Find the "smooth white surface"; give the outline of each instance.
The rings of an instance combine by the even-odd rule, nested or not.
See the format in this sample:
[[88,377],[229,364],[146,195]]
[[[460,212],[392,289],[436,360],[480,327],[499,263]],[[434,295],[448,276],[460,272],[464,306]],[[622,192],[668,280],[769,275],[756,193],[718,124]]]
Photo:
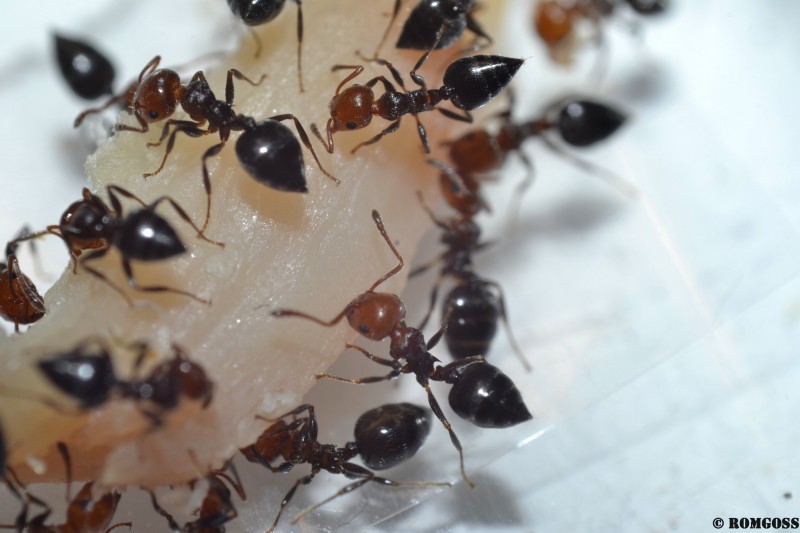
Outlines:
[[[534,374],[524,375],[500,332],[492,358],[518,381],[537,419],[533,424],[507,432],[476,431],[456,421],[478,488],[470,493],[462,485],[438,495],[423,495],[423,504],[376,527],[389,531],[711,531],[714,517],[797,516],[799,492],[794,407],[798,400],[796,348],[800,335],[800,256],[797,251],[800,191],[794,160],[793,132],[800,116],[796,100],[800,43],[795,27],[800,5],[786,2],[776,6],[744,1],[675,2],[670,15],[642,26],[642,43],[631,37],[622,23],[609,25],[610,68],[599,88],[585,83],[595,57],[588,46],[572,71],[551,67],[529,31],[529,1],[513,1],[508,34],[499,39],[506,54],[530,58],[517,81],[518,117],[527,117],[566,90],[599,94],[626,107],[633,119],[611,143],[581,155],[619,173],[642,190],[644,201],[634,204],[533,143],[525,151],[537,162],[537,182],[525,198],[518,233],[504,237],[505,207],[523,169],[511,162],[490,198],[496,215],[487,221],[487,238],[505,238],[480,256],[479,271],[503,284],[515,333],[536,365]],[[90,35],[116,59],[121,80],[137,74],[143,60],[170,48],[176,63],[227,44],[234,27],[223,2],[164,3],[95,1],[67,7],[65,2],[40,2],[36,18],[23,3],[9,4],[0,25],[6,44],[0,52],[0,99],[5,119],[0,145],[5,166],[0,197],[0,236],[11,237],[23,220],[36,229],[45,225],[81,190],[84,150],[70,124],[82,104],[70,96],[53,72],[47,31],[56,27],[65,34]],[[373,487],[320,515],[324,524],[368,524],[382,512],[372,506],[359,523],[359,508],[385,500],[406,498]],[[437,479],[435,472],[453,472],[454,453],[440,427],[403,479]],[[315,403],[335,400],[356,414],[381,394],[329,385],[311,394]],[[340,479],[324,485],[321,476],[293,513],[337,489]],[[360,361],[343,361],[337,372],[359,377],[375,370]],[[241,510],[246,524],[274,516],[272,509],[256,506]],[[44,265],[64,261],[61,245],[45,247]],[[427,293],[424,280],[411,287],[421,310]],[[277,499],[285,488],[264,494],[259,487],[250,500]],[[332,442],[348,432],[346,427],[326,431]],[[157,9],[165,12],[163,19],[147,18]],[[429,246],[422,260],[437,253]]]

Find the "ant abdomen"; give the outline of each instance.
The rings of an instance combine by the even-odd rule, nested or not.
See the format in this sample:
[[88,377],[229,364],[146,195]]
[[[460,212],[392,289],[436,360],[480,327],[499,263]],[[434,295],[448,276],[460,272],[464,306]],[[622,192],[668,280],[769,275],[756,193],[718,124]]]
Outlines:
[[663,13],[667,7],[667,0],[626,0],[630,7],[639,14],[646,15],[650,15]]
[[455,358],[463,358],[480,355],[486,355],[496,332],[501,309],[498,297],[486,284],[478,282],[461,284],[457,286],[449,293],[444,302],[443,308],[447,314],[447,328],[444,338],[449,351]]
[[486,104],[499,94],[508,85],[525,60],[493,55],[477,55],[462,58],[449,65],[443,77],[443,82],[449,97],[454,106],[460,109],[468,111],[476,109]]
[[102,348],[99,353],[88,352],[85,347],[81,346],[71,351],[38,361],[37,365],[40,370],[54,386],[64,393],[79,401],[82,408],[87,409],[104,404],[108,400],[119,383],[115,376],[111,360],[109,354]]
[[576,147],[586,147],[606,139],[624,124],[627,118],[625,114],[614,108],[595,101],[585,100],[575,100],[564,105],[559,114],[558,121],[558,128],[560,135],[565,142]]
[[63,37],[54,34],[57,61],[60,70],[65,80],[75,94],[84,99],[91,100],[112,92],[112,86],[115,76],[115,69],[109,60],[95,48],[84,42]]
[[367,467],[376,470],[387,469],[412,457],[424,443],[431,429],[431,413],[428,409],[408,403],[388,404],[369,410],[361,415],[355,425],[355,440],[360,457]]
[[452,381],[452,387],[448,397],[451,408],[461,417],[480,427],[491,428],[504,428],[513,426],[531,419],[532,417],[525,404],[518,389],[511,379],[495,366],[485,362],[476,362],[461,370]]
[[259,2],[251,0],[227,0],[230,9],[233,14],[238,17],[246,24],[252,26],[260,25],[271,21],[280,13],[284,6],[286,0],[279,0],[263,1]]
[[112,243],[124,252],[125,256],[129,259],[147,261],[167,259],[184,253],[186,249],[176,232],[165,219],[150,209],[142,209],[129,214],[121,224],[118,231],[114,233]]

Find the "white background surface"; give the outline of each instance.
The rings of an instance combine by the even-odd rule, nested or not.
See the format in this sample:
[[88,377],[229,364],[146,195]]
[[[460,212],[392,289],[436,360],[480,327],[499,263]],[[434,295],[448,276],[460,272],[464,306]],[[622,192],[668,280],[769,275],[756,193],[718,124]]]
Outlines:
[[[481,255],[480,271],[504,284],[514,329],[536,367],[534,375],[523,375],[500,333],[494,358],[520,385],[537,421],[508,433],[477,432],[458,426],[478,488],[470,493],[462,486],[423,498],[422,504],[375,527],[389,531],[711,531],[714,517],[800,517],[800,466],[797,458],[798,342],[800,338],[800,255],[797,251],[800,195],[794,143],[800,112],[797,104],[800,4],[736,1],[676,2],[668,17],[642,26],[643,43],[630,36],[622,22],[609,25],[610,68],[599,88],[586,85],[595,55],[588,46],[572,71],[550,66],[529,31],[529,2],[514,1],[506,35],[498,38],[507,54],[530,58],[518,79],[519,117],[528,117],[552,98],[576,89],[603,96],[630,111],[633,119],[612,143],[582,155],[619,173],[643,190],[643,201],[631,202],[550,154],[534,142],[525,151],[536,160],[538,181],[525,200],[518,232]],[[24,221],[36,229],[54,221],[54,215],[80,194],[85,147],[69,126],[83,104],[68,93],[54,73],[47,31],[89,35],[115,58],[121,80],[135,75],[147,59],[169,48],[176,63],[228,44],[236,31],[223,2],[82,2],[7,3],[0,25],[0,108],[3,112],[0,235],[9,239]],[[402,504],[374,505],[392,497],[374,488],[341,504],[357,517],[332,509],[318,519],[333,528],[345,523],[366,524],[402,508]],[[504,236],[504,207],[523,170],[512,162],[490,198],[498,216],[486,221],[488,238]],[[454,455],[438,427],[421,453],[429,463],[450,462]],[[243,510],[245,524],[274,516],[270,508],[256,505]],[[63,246],[44,247],[44,265],[63,261]],[[337,370],[360,376],[364,366],[343,364]],[[313,494],[323,497],[342,484],[338,481]],[[342,392],[314,391],[311,401]],[[358,413],[359,395],[344,401]],[[417,301],[424,301],[425,287],[415,288]],[[267,498],[272,502],[286,489],[275,489]],[[415,478],[429,479],[424,466]]]

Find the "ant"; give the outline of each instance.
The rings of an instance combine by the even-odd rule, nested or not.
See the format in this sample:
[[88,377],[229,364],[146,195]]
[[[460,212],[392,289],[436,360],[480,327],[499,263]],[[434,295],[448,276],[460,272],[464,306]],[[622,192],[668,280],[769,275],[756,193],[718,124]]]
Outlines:
[[[476,35],[475,42],[470,48],[471,51],[477,51],[491,45],[493,40],[473,18],[472,13],[479,8],[475,0],[421,0],[414,8],[403,26],[401,33],[395,46],[400,49],[406,49],[425,50],[435,46],[435,50],[448,47],[460,39],[467,28]],[[401,0],[395,0],[394,8],[387,28],[374,54],[377,57],[400,10]],[[486,41],[479,46],[476,44],[479,39]],[[437,34],[441,31],[443,35],[437,40]]]
[[[182,219],[198,232],[197,236],[207,242],[223,247],[222,243],[208,239],[191,220],[183,208],[169,196],[161,196],[148,205],[132,193],[118,186],[108,185],[107,190],[111,206],[85,188],[82,193],[83,199],[72,203],[62,215],[59,224],[48,226],[45,230],[15,239],[10,245],[49,234],[55,235],[65,242],[73,261],[73,272],[77,272],[78,263],[89,273],[103,281],[120,294],[132,306],[132,299],[103,273],[87,264],[104,256],[114,247],[120,252],[123,269],[127,277],[128,283],[135,290],[145,292],[168,292],[189,297],[201,303],[211,303],[185,291],[165,286],[140,286],[133,276],[131,261],[154,261],[166,259],[182,254],[187,250],[168,221],[155,212],[158,205],[165,201],[169,203]],[[125,215],[118,195],[137,201],[143,207]]]
[[[406,307],[396,294],[375,292],[377,287],[400,271],[404,265],[404,261],[390,239],[378,211],[372,210],[372,218],[384,240],[400,263],[377,280],[367,291],[358,296],[331,320],[327,321],[299,311],[280,309],[272,311],[273,316],[280,317],[293,316],[306,319],[326,327],[332,327],[345,317],[353,329],[366,338],[377,342],[390,337],[390,358],[375,356],[360,346],[348,344],[347,347],[357,350],[373,361],[392,369],[387,375],[353,379],[349,379],[325,373],[316,375],[317,379],[328,378],[356,384],[369,383],[391,380],[402,374],[414,374],[418,383],[425,389],[431,409],[448,432],[451,440],[459,454],[462,477],[471,488],[475,486],[466,474],[462,447],[458,438],[447,420],[430,388],[429,381],[439,381],[451,384],[457,383],[463,370],[474,363],[483,361],[483,355],[469,357],[443,366],[435,364],[439,361],[429,352],[440,340],[446,329],[446,324],[426,343],[421,330],[405,325]],[[531,418],[518,390],[513,387],[467,391],[463,389],[461,394],[450,394],[450,403],[459,405],[457,412],[478,412],[489,407],[486,418],[496,417],[498,421],[505,422],[507,417],[513,416],[513,422],[501,427],[518,424]],[[502,404],[506,413],[491,412],[491,406],[495,404]],[[496,393],[504,395],[502,399],[495,397]]]
[[527,371],[531,371],[531,367],[514,337],[508,324],[505,301],[501,287],[497,282],[485,280],[473,271],[472,254],[490,244],[480,242],[480,228],[471,216],[457,216],[446,222],[437,218],[418,193],[419,201],[432,220],[443,232],[441,242],[448,248],[440,257],[411,271],[410,278],[421,274],[437,263],[442,263],[440,274],[431,292],[429,308],[419,328],[424,329],[436,303],[439,288],[445,277],[450,277],[456,281],[456,285],[444,299],[443,309],[446,325],[444,338],[449,351],[455,358],[463,359],[486,354],[496,333],[498,320],[503,323],[512,348]]
[[[437,89],[428,89],[424,79],[417,72],[424,64],[434,48],[430,47],[410,71],[410,78],[421,88],[410,91],[406,89],[401,75],[391,63],[383,59],[364,59],[387,67],[403,92],[398,92],[393,84],[384,76],[374,77],[363,85],[355,84],[342,91],[343,86],[363,72],[364,67],[360,65],[334,65],[331,70],[353,69],[351,73],[340,82],[329,105],[331,116],[326,125],[327,143],[323,138],[315,124],[311,124],[311,129],[330,154],[334,149],[332,134],[340,131],[361,129],[369,125],[374,114],[393,123],[370,140],[360,143],[350,151],[354,153],[363,146],[374,144],[386,135],[398,130],[403,115],[411,114],[417,122],[417,128],[425,153],[430,153],[427,133],[417,115],[435,109],[449,118],[465,122],[472,122],[473,118],[470,112],[488,103],[506,87],[525,60],[491,55],[477,55],[458,59],[448,66],[443,77],[443,85]],[[462,114],[436,106],[444,100],[448,100],[458,109],[463,110]],[[379,82],[383,84],[385,92],[376,99],[372,88]],[[437,42],[442,36],[442,29],[437,35]]]
[[[246,500],[246,494],[237,473],[231,462],[225,467],[231,469],[232,476],[227,475],[223,470],[211,472],[203,478],[208,484],[208,488],[199,509],[196,511],[197,519],[187,523],[183,527],[179,526],[173,516],[159,505],[153,492],[149,491],[153,509],[166,519],[172,531],[182,533],[225,533],[225,524],[235,519],[238,514],[232,502],[232,495],[224,481],[228,482],[234,489],[242,500]],[[190,486],[193,490],[197,481],[193,481]]]
[[[149,124],[167,119],[158,142],[148,143],[148,147],[160,146],[167,139],[164,156],[160,165],[155,171],[144,174],[145,179],[161,172],[173,147],[177,133],[183,133],[193,138],[218,133],[220,142],[207,149],[202,157],[203,183],[207,198],[206,214],[201,233],[208,227],[211,204],[211,184],[206,160],[220,153],[233,131],[243,131],[236,144],[236,152],[244,169],[258,182],[275,189],[293,192],[307,192],[304,165],[299,144],[289,128],[279,122],[292,119],[304,145],[311,153],[321,171],[338,185],[339,181],[323,168],[300,121],[292,114],[277,115],[260,122],[250,117],[233,112],[234,91],[233,78],[245,81],[255,87],[264,81],[265,74],[255,83],[236,69],[228,69],[226,81],[225,100],[217,100],[202,71],[196,72],[188,84],[182,84],[179,75],[171,69],[157,69],[161,58],[157,55],[141,71],[131,108],[140,127],[117,123],[116,131],[149,132]],[[188,114],[191,120],[182,120],[170,118],[179,106]]]
[[[376,476],[372,470],[383,470],[396,465],[412,457],[422,445],[430,431],[431,414],[427,409],[408,403],[384,405],[370,410],[361,415],[355,425],[355,439],[341,447],[331,444],[323,444],[318,441],[318,429],[314,406],[307,403],[282,416],[264,431],[254,444],[240,450],[247,460],[261,465],[276,473],[287,473],[296,465],[308,463],[311,467],[311,473],[298,479],[286,494],[281,502],[279,511],[269,531],[274,531],[284,510],[300,485],[308,485],[321,470],[356,480],[330,497],[308,509],[295,518],[294,523],[310,512],[338,497],[351,492],[370,482],[391,486],[415,485],[420,486],[450,486],[450,483],[423,482],[399,482]],[[367,469],[349,461],[356,455],[360,456]],[[272,466],[272,461],[281,458],[285,461],[277,466]],[[284,419],[291,416],[293,420],[287,423]]]
[[112,94],[112,86],[115,76],[115,68],[107,57],[88,43],[54,34],[57,63],[64,79],[75,94],[83,99],[92,100],[108,94]]
[[[287,0],[227,0],[231,12],[250,27],[262,25],[275,19],[283,9]],[[297,7],[297,58],[299,91],[304,93],[304,87],[302,75],[302,53],[303,27],[302,0],[293,0]],[[259,57],[261,50],[261,43],[260,39],[255,31],[251,31],[256,43],[257,48],[255,56]]]
[[[92,496],[94,482],[85,483],[74,498],[70,499],[70,488],[72,481],[72,466],[68,450],[64,442],[57,442],[57,448],[65,465],[67,510],[65,523],[58,525],[47,525],[46,521],[52,512],[50,506],[40,499],[30,494],[11,469],[7,469],[10,475],[6,477],[6,483],[9,488],[22,502],[22,508],[13,525],[0,525],[4,529],[15,529],[20,532],[24,530],[30,533],[107,533],[122,526],[132,527],[132,522],[121,522],[110,525],[122,495],[114,490],[106,493],[96,500]],[[27,514],[31,502],[41,507],[43,511],[29,520]],[[24,493],[24,498],[20,493]]]
[[621,4],[626,4],[638,14],[647,16],[661,14],[668,7],[668,0],[579,0],[568,4],[558,0],[545,0],[539,2],[536,6],[534,14],[534,27],[539,37],[548,48],[551,57],[558,58],[570,48],[575,39],[575,24],[584,19],[590,20],[595,29],[596,37],[602,44],[601,21],[610,17],[615,9]]
[[[46,311],[42,297],[31,280],[21,271],[16,255],[17,244],[9,243],[5,249],[6,263],[0,262],[0,317],[14,323],[15,332],[19,332],[20,324],[26,325],[34,323],[43,317]],[[23,228],[17,238],[24,236],[27,232],[27,228]]]

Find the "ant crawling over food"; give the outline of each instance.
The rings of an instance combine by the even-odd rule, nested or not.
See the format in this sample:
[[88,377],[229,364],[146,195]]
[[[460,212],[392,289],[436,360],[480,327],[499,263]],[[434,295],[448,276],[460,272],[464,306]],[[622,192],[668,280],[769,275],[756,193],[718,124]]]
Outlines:
[[580,0],[568,2],[561,0],[544,0],[537,3],[535,9],[533,22],[536,33],[548,48],[549,55],[558,62],[569,62],[570,54],[577,39],[577,34],[575,26],[583,20],[589,21],[594,29],[596,41],[603,46],[602,22],[608,19],[622,5],[626,5],[638,14],[648,16],[660,14],[668,8],[668,0]]
[[[406,49],[425,50],[435,46],[435,49],[447,48],[458,41],[467,29],[475,34],[475,43],[468,49],[475,52],[492,44],[493,39],[485,32],[472,15],[479,7],[474,0],[421,0],[414,8],[403,26],[401,33],[395,46],[400,49]],[[393,11],[389,24],[374,54],[376,58],[398,15],[402,0],[395,0]],[[441,31],[443,35],[437,40],[437,35]],[[485,41],[478,45],[479,40]]]
[[[62,215],[59,224],[49,226],[43,231],[15,239],[10,245],[49,234],[55,235],[64,241],[73,260],[73,271],[77,272],[78,265],[94,276],[102,280],[121,295],[132,306],[132,299],[104,274],[87,264],[104,256],[114,247],[120,252],[123,269],[132,288],[144,292],[167,292],[189,297],[201,303],[211,303],[185,291],[165,286],[140,286],[134,277],[130,262],[134,260],[150,262],[166,259],[182,254],[187,250],[168,221],[156,213],[157,206],[163,202],[169,203],[182,219],[197,231],[197,236],[207,242],[223,247],[222,243],[208,239],[191,220],[183,208],[170,197],[162,196],[147,205],[134,194],[118,186],[110,185],[107,189],[110,202],[110,207],[99,197],[84,188],[83,199],[72,203]],[[137,201],[142,208],[125,215],[118,195]]]
[[[153,172],[144,174],[145,179],[162,171],[179,132],[195,138],[218,132],[220,142],[208,148],[202,157],[203,183],[207,198],[206,214],[201,233],[208,227],[211,204],[211,185],[206,160],[219,154],[233,131],[243,131],[236,143],[236,153],[244,170],[259,183],[278,190],[294,192],[307,192],[304,164],[299,143],[290,129],[279,122],[292,119],[304,145],[310,151],[321,171],[330,179],[339,183],[321,164],[300,121],[292,114],[280,114],[258,122],[251,117],[236,113],[233,109],[234,91],[233,78],[245,81],[257,87],[265,78],[265,74],[255,83],[236,69],[228,69],[224,101],[217,99],[210,87],[202,71],[196,72],[188,84],[182,84],[179,75],[171,69],[157,69],[161,59],[157,55],[145,67],[140,74],[131,109],[140,127],[117,123],[116,131],[148,132],[150,124],[167,119],[158,142],[148,143],[148,147],[159,146],[167,139],[165,154],[159,167]],[[170,118],[179,106],[189,115],[190,121]]]
[[[472,122],[473,118],[470,112],[488,103],[506,87],[525,60],[491,55],[478,55],[458,59],[448,66],[443,77],[443,85],[437,89],[428,89],[424,79],[416,72],[425,64],[436,43],[424,54],[410,72],[410,78],[421,88],[411,91],[406,90],[401,75],[391,63],[383,59],[364,59],[387,67],[403,92],[397,91],[394,85],[384,76],[374,77],[363,85],[355,84],[342,91],[343,86],[363,72],[364,67],[359,65],[334,65],[332,71],[347,69],[354,71],[340,82],[329,105],[331,116],[326,125],[327,143],[313,123],[311,129],[330,154],[334,149],[332,134],[336,132],[361,129],[369,125],[374,115],[392,122],[388,127],[371,139],[357,145],[350,153],[355,153],[360,147],[376,143],[386,135],[398,130],[403,115],[411,114],[417,122],[418,132],[426,153],[430,153],[427,133],[417,115],[435,109],[449,118],[465,122]],[[456,108],[462,110],[463,114],[437,107],[439,103],[448,99]],[[385,91],[377,100],[372,89],[380,81]],[[437,37],[437,43],[444,33],[440,30]]]
[[[277,309],[272,312],[273,316],[282,317],[293,316],[306,319],[329,328],[345,318],[353,329],[370,340],[379,341],[390,337],[390,358],[379,357],[356,345],[348,345],[373,361],[392,369],[387,375],[353,379],[320,373],[317,378],[329,378],[356,384],[380,382],[393,379],[402,374],[413,374],[420,385],[425,389],[431,409],[448,432],[452,442],[459,454],[462,477],[470,486],[474,486],[466,474],[461,444],[430,389],[429,381],[441,381],[455,386],[468,367],[482,363],[469,372],[490,375],[491,386],[471,390],[465,385],[458,387],[458,393],[449,395],[450,406],[461,416],[473,421],[480,420],[482,427],[508,427],[529,420],[531,416],[518,390],[507,376],[484,361],[481,355],[470,357],[442,366],[436,364],[439,360],[429,352],[440,340],[446,329],[446,324],[426,343],[421,330],[405,325],[406,306],[396,294],[375,292],[377,287],[400,271],[404,265],[404,261],[388,236],[379,213],[373,210],[372,217],[384,240],[400,263],[380,278],[365,292],[358,296],[329,322],[300,311]],[[471,413],[472,418],[465,417],[465,413]]]
[[[47,525],[46,522],[52,512],[50,506],[42,500],[30,494],[11,469],[7,469],[6,486],[22,503],[22,508],[13,525],[0,525],[1,529],[14,529],[31,533],[107,533],[120,527],[132,528],[132,522],[121,522],[111,525],[122,495],[115,491],[106,492],[98,499],[93,498],[94,482],[85,483],[74,498],[70,499],[70,488],[72,481],[72,465],[68,450],[64,443],[58,441],[57,448],[64,462],[66,474],[66,497],[67,503],[66,522],[58,525]],[[28,511],[31,503],[43,508],[42,512],[28,519]]]
[[[273,20],[283,11],[286,0],[227,0],[230,10],[247,25],[251,27],[263,25]],[[303,27],[302,0],[292,0],[297,6],[297,58],[299,91],[304,92],[302,73],[302,53]],[[256,43],[256,58],[261,54],[261,42],[256,32],[251,31]]]
[[[431,415],[427,409],[409,403],[389,404],[369,410],[361,415],[354,426],[355,439],[341,447],[331,444],[321,444],[318,440],[318,427],[313,405],[305,404],[282,416],[264,431],[254,444],[241,450],[243,455],[251,462],[260,464],[275,473],[286,473],[298,464],[310,464],[312,473],[298,479],[286,494],[281,502],[279,511],[269,531],[276,527],[285,508],[289,503],[300,485],[308,485],[321,470],[356,480],[325,500],[311,507],[294,519],[293,524],[310,512],[338,497],[351,492],[370,482],[391,486],[450,486],[450,483],[423,482],[399,482],[376,476],[372,470],[388,469],[412,457],[423,444],[430,430]],[[367,468],[350,462],[356,455],[360,456]],[[281,458],[285,461],[274,467],[271,462]],[[292,417],[290,423],[283,419]]]
[[[242,500],[246,500],[246,493],[232,463],[228,463],[222,470],[214,471],[202,478],[209,485],[206,494],[197,512],[197,518],[180,526],[172,515],[159,504],[154,493],[149,491],[153,508],[166,519],[171,530],[178,533],[225,533],[225,524],[234,520],[238,514],[232,502],[232,495],[230,489],[226,486],[225,481],[232,486]],[[193,490],[199,480],[191,483],[190,486]],[[224,473],[227,468],[231,469],[232,475]]]
[[443,232],[441,241],[448,248],[440,257],[411,271],[410,277],[417,276],[437,264],[442,263],[440,274],[431,291],[429,308],[419,328],[425,327],[435,305],[441,283],[448,277],[456,281],[456,285],[444,299],[442,314],[446,325],[444,338],[449,351],[454,358],[463,359],[487,354],[497,330],[498,319],[503,323],[512,348],[526,370],[530,372],[531,366],[515,339],[508,324],[505,301],[501,287],[497,282],[486,280],[473,271],[472,254],[489,244],[480,242],[480,228],[471,216],[458,216],[446,221],[438,219],[424,202],[419,194],[420,202],[432,220]]
[[[19,326],[31,324],[36,322],[43,317],[46,311],[42,297],[31,280],[21,271],[16,254],[17,244],[12,240],[5,249],[6,263],[0,262],[0,317],[14,323],[15,331],[19,333]],[[16,239],[23,237],[27,234],[27,228],[23,228]]]

